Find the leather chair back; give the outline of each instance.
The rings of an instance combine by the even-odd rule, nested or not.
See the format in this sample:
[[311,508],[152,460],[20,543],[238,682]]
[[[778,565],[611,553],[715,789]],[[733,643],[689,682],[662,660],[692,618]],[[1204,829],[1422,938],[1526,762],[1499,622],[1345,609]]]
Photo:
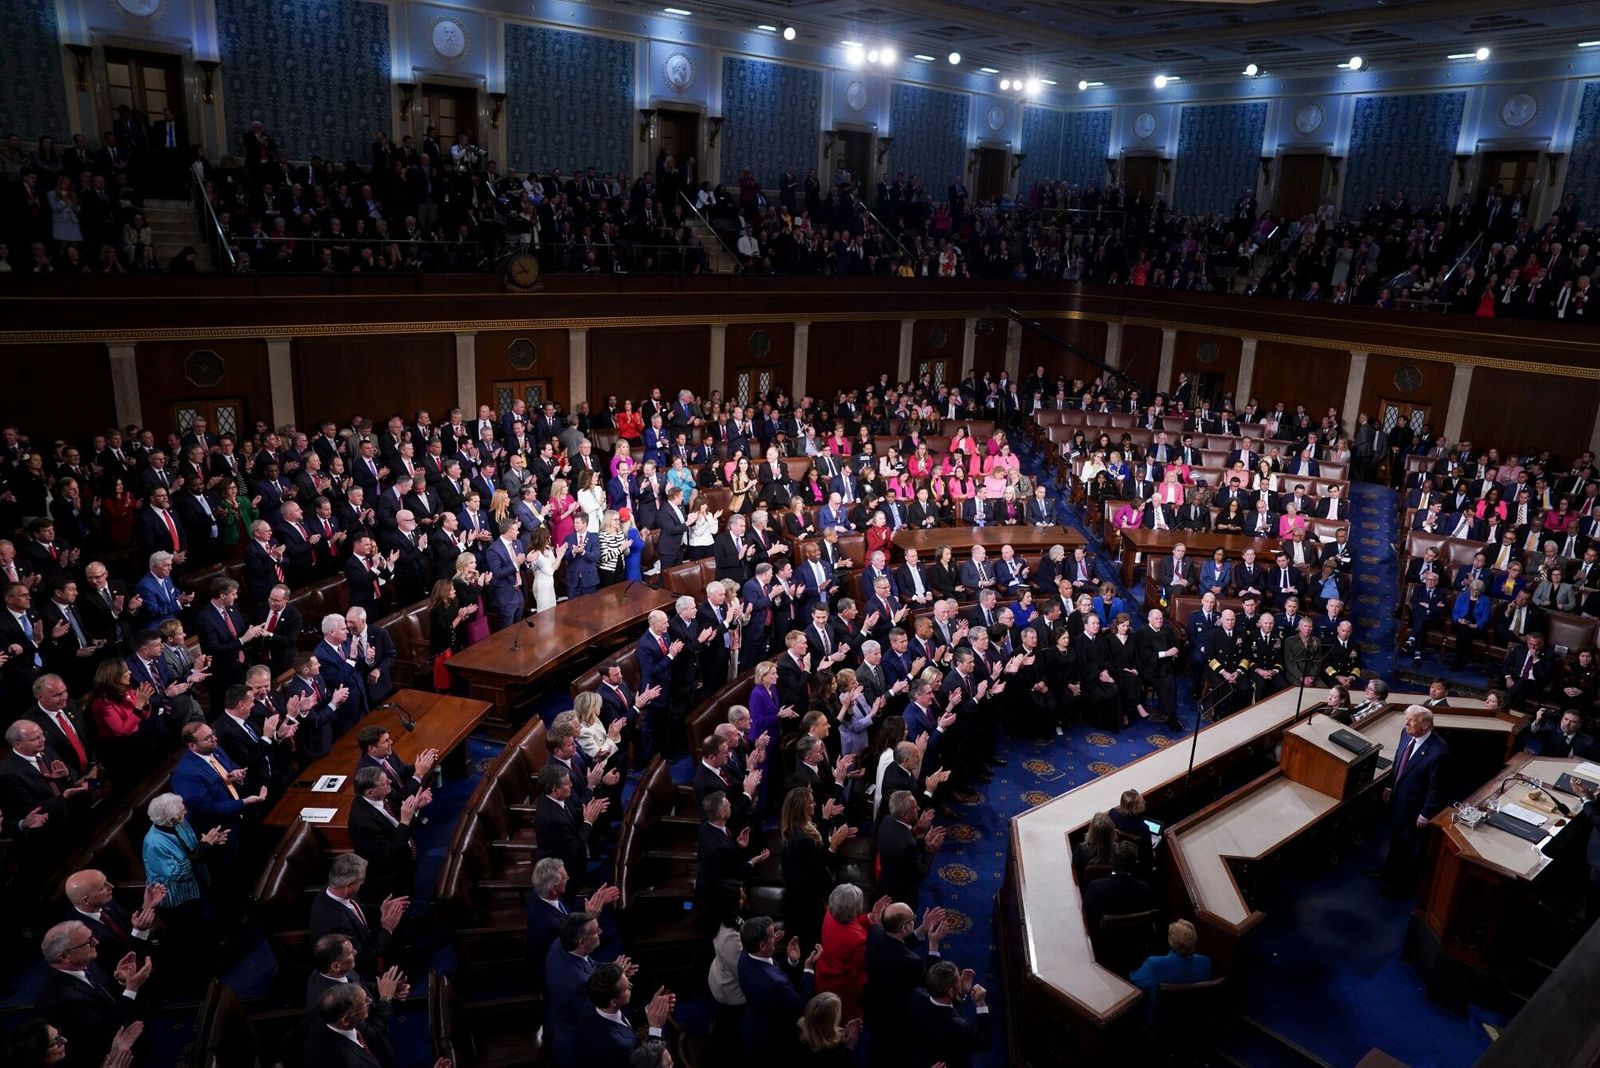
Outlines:
[[430,653],[430,609],[428,600],[422,600],[382,618],[376,622],[392,637],[396,647],[396,659],[390,671],[396,688],[432,689],[432,659]]
[[[608,658],[616,661],[621,669],[624,680],[633,691],[637,692],[640,678],[636,645],[629,645]],[[579,675],[570,686],[569,693],[575,699],[578,694],[597,690],[601,684],[604,659],[601,663]]]

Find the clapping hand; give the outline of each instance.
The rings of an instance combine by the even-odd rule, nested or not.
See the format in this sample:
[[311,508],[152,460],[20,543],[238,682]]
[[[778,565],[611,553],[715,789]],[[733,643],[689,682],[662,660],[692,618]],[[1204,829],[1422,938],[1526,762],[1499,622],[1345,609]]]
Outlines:
[[826,800],[822,808],[822,813],[824,820],[832,820],[842,814],[844,810],[843,804],[833,799]]
[[585,823],[593,823],[595,819],[609,808],[610,803],[608,799],[596,797],[583,806],[582,812]]
[[929,831],[924,840],[926,848],[931,852],[935,852],[941,847],[946,835],[946,830],[941,827]]
[[585,911],[592,913],[597,913],[608,905],[620,899],[620,888],[610,884],[602,884],[588,898],[585,904]]
[[949,768],[942,768],[927,776],[925,782],[925,788],[931,791],[936,789],[950,778],[951,772]]
[[209,846],[219,846],[225,844],[229,836],[229,830],[221,827],[213,827],[202,836],[200,840],[202,844]]
[[675,1007],[675,996],[668,992],[666,988],[662,986],[652,998],[646,1009],[646,1019],[649,1027],[658,1029],[663,1028]]
[[829,850],[836,850],[845,841],[855,836],[857,832],[855,828],[843,824],[831,832],[829,838]]
[[409,906],[409,897],[402,897],[388,896],[383,901],[380,907],[380,923],[384,930],[393,933],[399,925]]

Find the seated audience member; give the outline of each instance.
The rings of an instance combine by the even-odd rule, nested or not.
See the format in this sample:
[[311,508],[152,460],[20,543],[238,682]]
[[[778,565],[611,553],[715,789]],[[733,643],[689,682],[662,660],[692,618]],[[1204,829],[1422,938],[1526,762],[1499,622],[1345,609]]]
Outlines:
[[1091,932],[1098,930],[1101,919],[1108,915],[1121,915],[1146,911],[1155,905],[1150,885],[1136,876],[1139,866],[1139,849],[1133,842],[1119,841],[1113,849],[1112,874],[1089,884],[1083,895],[1083,907],[1086,924]]
[[1187,920],[1180,919],[1169,924],[1167,931],[1169,951],[1166,955],[1148,957],[1128,978],[1145,993],[1144,1019],[1148,1026],[1154,1021],[1158,988],[1163,985],[1178,985],[1205,981],[1211,978],[1212,965],[1209,956],[1196,953],[1197,935],[1195,927]]

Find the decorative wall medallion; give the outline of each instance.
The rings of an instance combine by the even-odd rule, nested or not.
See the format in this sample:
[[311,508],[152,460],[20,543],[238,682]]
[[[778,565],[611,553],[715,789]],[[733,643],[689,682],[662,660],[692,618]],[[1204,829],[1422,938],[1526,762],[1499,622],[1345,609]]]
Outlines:
[[1295,112],[1294,124],[1297,131],[1304,135],[1309,135],[1320,129],[1325,117],[1323,109],[1318,103],[1306,103]]
[[1153,113],[1145,112],[1140,114],[1135,118],[1133,126],[1134,133],[1141,139],[1147,139],[1155,132],[1156,124],[1156,118]]
[[948,341],[948,334],[944,326],[936,324],[930,328],[929,341],[930,347],[935,350],[940,350],[944,348]]
[[1539,110],[1539,101],[1532,93],[1520,91],[1507,96],[1500,106],[1499,116],[1502,123],[1511,128],[1520,128],[1531,122],[1536,116]]
[[1417,390],[1422,385],[1422,376],[1420,371],[1416,366],[1406,365],[1397,369],[1394,376],[1394,384],[1397,390],[1407,393]]
[[1198,362],[1204,365],[1208,365],[1216,363],[1220,355],[1219,346],[1215,340],[1207,339],[1197,347],[1195,357]]
[[514,341],[508,348],[508,363],[514,370],[523,371],[530,369],[537,360],[537,345],[529,339],[521,338]]
[[456,61],[462,58],[468,50],[469,42],[468,36],[462,24],[455,18],[448,16],[442,16],[433,22],[430,33],[430,41],[433,51],[442,58],[448,61]]
[[747,344],[748,353],[757,358],[764,358],[770,354],[772,346],[772,340],[770,334],[764,330],[757,330],[750,335]]
[[225,373],[225,363],[214,350],[194,350],[186,357],[184,363],[185,376],[191,384],[201,388],[210,388],[220,383]]
[[129,18],[141,20],[151,20],[162,17],[167,0],[112,0],[111,5],[114,11]]
[[991,130],[998,131],[1004,126],[1005,116],[1003,109],[997,105],[992,105],[988,110],[986,116],[986,121],[988,126]]
[[852,81],[847,86],[845,92],[845,102],[852,111],[859,112],[865,108],[867,101],[867,93],[865,85],[859,81]]
[[693,63],[689,56],[681,52],[674,52],[666,57],[662,65],[662,77],[667,86],[677,93],[683,93],[691,86],[694,80],[695,72]]

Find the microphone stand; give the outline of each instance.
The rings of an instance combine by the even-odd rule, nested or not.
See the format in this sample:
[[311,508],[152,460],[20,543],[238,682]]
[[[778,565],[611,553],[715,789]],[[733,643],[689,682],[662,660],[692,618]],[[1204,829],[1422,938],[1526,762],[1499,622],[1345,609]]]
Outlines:
[[1197,758],[1198,738],[1201,731],[1201,723],[1203,718],[1209,718],[1214,712],[1216,707],[1221,703],[1222,693],[1218,693],[1208,706],[1203,708],[1196,701],[1196,718],[1191,740],[1191,750],[1181,792],[1181,796],[1186,800],[1189,792],[1195,764]]
[[[1316,677],[1320,677],[1321,672],[1325,665],[1326,651],[1320,638],[1313,637],[1315,661],[1314,669]],[[1301,675],[1299,684],[1295,712],[1291,722],[1291,726],[1298,725],[1306,689],[1305,676]],[[1314,707],[1306,710],[1308,724],[1314,713]]]

